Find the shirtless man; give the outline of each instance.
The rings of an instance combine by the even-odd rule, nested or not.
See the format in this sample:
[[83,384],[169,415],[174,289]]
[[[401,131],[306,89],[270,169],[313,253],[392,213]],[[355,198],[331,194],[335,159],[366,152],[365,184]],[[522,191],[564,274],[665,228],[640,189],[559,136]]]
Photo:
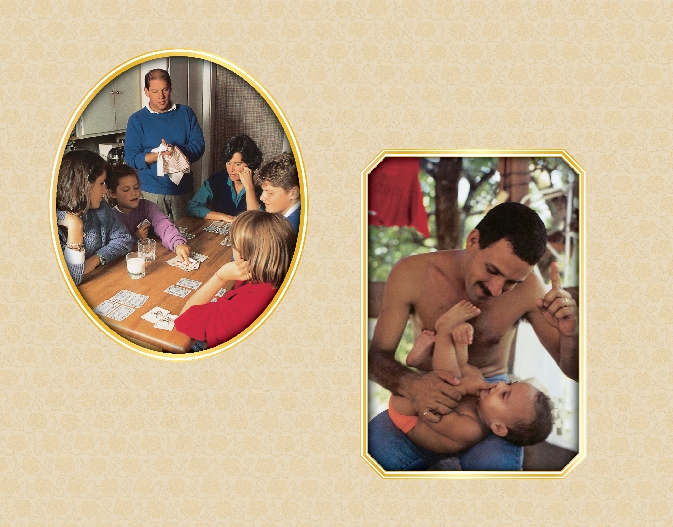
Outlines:
[[[371,380],[411,401],[416,413],[430,426],[455,407],[462,396],[452,384],[458,384],[458,380],[449,378],[438,372],[414,371],[396,361],[394,355],[409,317],[417,333],[423,330],[434,330],[437,319],[460,300],[467,300],[478,306],[482,313],[470,321],[474,328],[473,342],[469,349],[469,363],[479,369],[488,382],[507,381],[508,355],[518,321],[523,318],[529,322],[543,345],[568,377],[578,380],[578,309],[570,294],[561,288],[557,266],[552,264],[552,289],[545,293],[544,283],[531,271],[545,251],[547,229],[533,210],[519,203],[505,203],[494,207],[468,236],[465,250],[442,251],[403,258],[393,268],[386,283],[383,302],[369,350],[369,375]],[[444,457],[415,445],[394,426],[385,410],[369,423],[369,453],[386,470],[425,470]],[[521,470],[523,450],[493,435],[459,456],[463,470]]]

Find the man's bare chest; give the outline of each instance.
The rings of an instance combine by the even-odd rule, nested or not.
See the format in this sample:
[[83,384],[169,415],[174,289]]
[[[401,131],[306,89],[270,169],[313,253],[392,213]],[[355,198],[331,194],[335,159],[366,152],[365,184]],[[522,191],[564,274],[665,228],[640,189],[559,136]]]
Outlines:
[[[495,347],[512,332],[517,322],[525,313],[525,309],[521,304],[520,299],[513,293],[509,293],[510,297],[504,296],[494,298],[483,304],[477,305],[483,312],[469,321],[474,328],[474,337],[472,349],[487,349]],[[419,333],[423,330],[434,330],[435,321],[449,309],[462,300],[470,300],[463,291],[456,292],[450,288],[450,284],[446,283],[423,288],[423,292],[416,298],[416,302],[412,307],[412,314],[411,318],[415,333]]]

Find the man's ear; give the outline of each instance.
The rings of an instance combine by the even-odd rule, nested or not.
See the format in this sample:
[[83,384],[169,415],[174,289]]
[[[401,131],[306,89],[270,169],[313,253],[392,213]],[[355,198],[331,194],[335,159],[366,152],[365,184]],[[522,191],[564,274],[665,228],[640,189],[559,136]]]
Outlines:
[[478,248],[479,246],[479,237],[480,233],[477,229],[473,229],[468,235],[466,241],[466,248],[469,248],[468,249],[473,247]]
[[293,187],[290,192],[290,198],[293,199],[298,199],[299,197],[299,187]]
[[508,430],[506,426],[501,422],[496,421],[491,424],[491,429],[493,433],[501,437],[505,437],[508,433]]

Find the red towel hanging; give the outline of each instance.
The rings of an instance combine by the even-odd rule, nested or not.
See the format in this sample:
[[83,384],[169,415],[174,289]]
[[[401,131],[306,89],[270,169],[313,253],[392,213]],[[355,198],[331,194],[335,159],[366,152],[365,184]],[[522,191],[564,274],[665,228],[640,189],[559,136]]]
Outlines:
[[426,237],[430,237],[427,213],[423,204],[423,195],[419,181],[420,163],[420,158],[398,157],[386,157],[368,175],[369,189],[368,217],[370,225],[387,226],[412,226],[421,234]]

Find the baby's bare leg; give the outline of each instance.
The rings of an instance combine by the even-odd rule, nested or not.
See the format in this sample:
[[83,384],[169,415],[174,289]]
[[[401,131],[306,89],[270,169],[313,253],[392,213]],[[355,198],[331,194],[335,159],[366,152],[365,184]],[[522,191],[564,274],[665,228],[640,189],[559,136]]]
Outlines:
[[452,307],[440,317],[435,324],[435,327],[438,333],[443,331],[449,333],[451,332],[460,324],[475,317],[481,313],[480,309],[464,299]]
[[443,370],[451,372],[456,378],[461,379],[461,368],[467,361],[467,344],[462,346],[459,354],[454,341],[453,331],[470,319],[478,315],[481,311],[468,301],[461,301],[450,309],[439,318],[436,324],[437,334],[434,352],[432,359],[433,370]]
[[432,351],[435,341],[435,332],[428,330],[424,330],[415,342],[409,354],[406,359],[406,364],[409,366],[427,370],[431,370],[431,361]]
[[456,359],[458,366],[462,369],[467,364],[468,358],[468,346],[472,343],[473,339],[474,330],[472,325],[466,322],[463,322],[456,326],[452,332],[452,336],[456,355]]

